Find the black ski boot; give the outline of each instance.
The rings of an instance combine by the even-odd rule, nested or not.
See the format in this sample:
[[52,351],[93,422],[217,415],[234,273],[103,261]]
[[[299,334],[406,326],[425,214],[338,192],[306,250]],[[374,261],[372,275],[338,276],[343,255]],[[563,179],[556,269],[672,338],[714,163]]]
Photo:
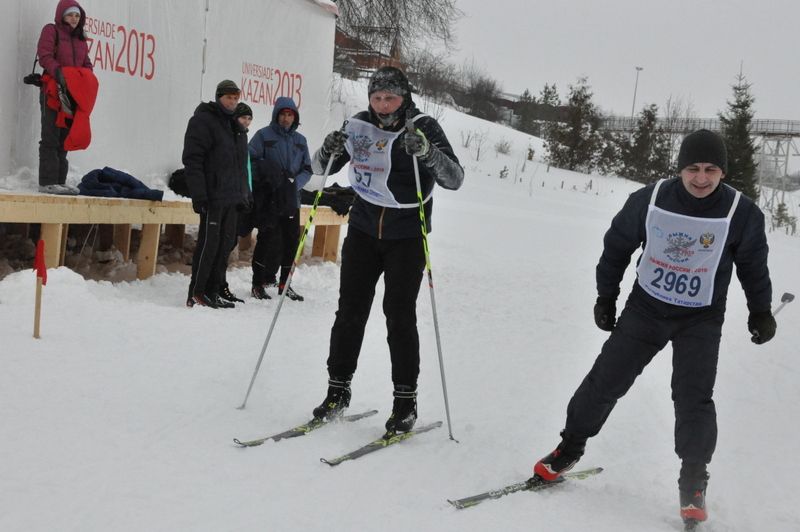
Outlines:
[[232,302],[222,298],[218,293],[217,295],[211,296],[216,304],[218,308],[222,309],[235,308],[235,304]]
[[[290,285],[286,292],[286,297],[294,301],[304,301],[304,297],[299,294],[293,290],[293,289]],[[285,284],[281,284],[278,288],[278,294],[281,295],[284,289]]]
[[217,297],[215,296],[211,297],[206,294],[202,293],[195,293],[187,302],[187,306],[191,307],[196,306],[203,306],[215,309],[219,308],[217,304]]
[[393,394],[394,398],[392,412],[385,425],[387,433],[402,433],[411,431],[417,419],[417,403],[416,398],[417,394],[416,387],[407,385],[395,385]]
[[572,469],[584,453],[586,439],[572,437],[561,431],[562,441],[555,450],[537,462],[534,467],[534,473],[546,481],[554,481],[564,473]]
[[220,298],[229,302],[234,303],[244,303],[244,300],[239,298],[234,294],[230,290],[229,286],[225,285],[222,289],[219,294]]
[[264,300],[267,299],[271,299],[271,296],[267,294],[266,290],[264,285],[253,285],[251,291],[251,295],[256,299]]
[[680,477],[678,482],[679,486],[680,502],[680,516],[687,525],[707,520],[708,516],[705,503],[705,495],[709,476],[706,469],[706,464],[698,463],[690,463],[684,462],[681,468]]
[[328,388],[327,395],[323,402],[312,411],[315,418],[331,420],[340,417],[345,409],[349,406],[351,395],[350,384],[353,375],[346,377],[330,377],[328,381]]

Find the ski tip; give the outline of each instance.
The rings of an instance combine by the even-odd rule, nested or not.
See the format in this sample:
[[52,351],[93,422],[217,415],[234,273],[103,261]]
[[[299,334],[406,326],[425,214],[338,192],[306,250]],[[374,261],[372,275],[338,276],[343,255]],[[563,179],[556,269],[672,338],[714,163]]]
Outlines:
[[328,465],[332,467],[337,465],[341,462],[334,461],[330,461],[324,458],[320,458],[320,462],[321,462]]
[[236,444],[241,448],[246,448],[258,446],[263,444],[265,442],[263,441],[241,441],[238,439],[234,438],[233,441]]

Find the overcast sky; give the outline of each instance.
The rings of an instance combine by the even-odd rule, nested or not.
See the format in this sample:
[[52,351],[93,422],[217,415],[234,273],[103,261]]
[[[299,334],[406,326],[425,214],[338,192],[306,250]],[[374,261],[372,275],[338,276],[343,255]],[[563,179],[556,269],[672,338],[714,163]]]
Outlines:
[[755,99],[755,117],[800,120],[800,65],[797,56],[800,46],[800,0],[605,0],[553,0],[546,2],[534,0],[457,0],[456,5],[465,15],[456,25],[457,47],[451,61],[459,65],[465,60],[472,60],[500,83],[505,92],[518,94],[528,87],[537,96],[545,83],[556,83],[563,101],[568,87],[580,76],[586,76],[593,90],[595,103],[605,111],[624,116],[631,115],[637,66],[641,66],[636,97],[636,114],[645,104],[656,103],[661,110],[669,96],[691,101],[697,117],[712,117],[725,108],[741,64]]

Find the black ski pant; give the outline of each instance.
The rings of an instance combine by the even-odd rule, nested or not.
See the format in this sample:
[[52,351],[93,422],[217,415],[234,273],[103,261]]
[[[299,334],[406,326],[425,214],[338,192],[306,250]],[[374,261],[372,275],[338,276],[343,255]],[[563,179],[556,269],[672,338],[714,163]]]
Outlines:
[[422,279],[425,262],[422,238],[380,240],[350,227],[343,244],[338,308],[331,333],[329,358],[327,362],[329,375],[333,377],[347,377],[355,372],[367,323],[379,278],[383,274],[385,287],[383,304],[392,369],[392,380],[395,385],[407,385],[416,388],[420,362],[416,312],[416,302]]
[[192,274],[189,290],[189,297],[196,293],[203,293],[210,296],[218,294],[224,278],[231,247],[236,235],[237,212],[234,206],[210,206],[207,212],[200,215],[200,222],[197,241],[192,262]]
[[284,284],[288,276],[295,257],[300,238],[299,215],[300,211],[298,207],[291,215],[278,217],[275,227],[263,230],[259,229],[258,239],[253,254],[253,285],[270,282],[275,282],[280,268],[279,284]]
[[569,402],[564,435],[577,439],[592,437],[598,433],[619,399],[625,394],[653,357],[671,341],[673,347],[671,388],[675,414],[675,452],[685,462],[704,464],[710,463],[716,445],[717,435],[716,414],[713,395],[724,314],[718,311],[699,311],[695,314],[678,318],[665,318],[648,316],[629,301],[591,369]]
[[[39,186],[65,184],[68,171],[67,153],[64,149],[64,142],[69,132],[69,128],[60,128],[56,126],[57,112],[46,105],[44,92],[40,91],[41,122],[41,139],[39,145]],[[66,123],[71,125],[71,120]]]

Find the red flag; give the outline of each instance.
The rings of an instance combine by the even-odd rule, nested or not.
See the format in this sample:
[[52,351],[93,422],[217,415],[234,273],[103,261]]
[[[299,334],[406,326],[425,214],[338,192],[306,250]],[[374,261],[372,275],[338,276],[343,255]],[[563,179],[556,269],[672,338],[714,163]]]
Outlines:
[[42,284],[46,286],[47,278],[47,272],[45,262],[44,240],[39,240],[37,244],[35,257],[34,262],[34,269],[36,272],[37,277],[42,278]]

